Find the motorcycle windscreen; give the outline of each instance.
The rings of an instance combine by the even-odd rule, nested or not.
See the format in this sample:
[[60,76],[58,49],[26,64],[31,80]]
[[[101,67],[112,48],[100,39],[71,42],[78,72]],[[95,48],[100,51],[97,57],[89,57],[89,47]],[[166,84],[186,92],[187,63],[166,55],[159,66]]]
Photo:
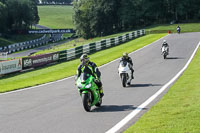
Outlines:
[[80,77],[81,83],[85,83],[86,81],[90,76],[90,74],[86,73],[81,73]]
[[162,52],[169,50],[168,49],[168,47],[164,46],[162,48]]
[[120,64],[123,68],[124,67],[127,65],[127,61],[121,61]]

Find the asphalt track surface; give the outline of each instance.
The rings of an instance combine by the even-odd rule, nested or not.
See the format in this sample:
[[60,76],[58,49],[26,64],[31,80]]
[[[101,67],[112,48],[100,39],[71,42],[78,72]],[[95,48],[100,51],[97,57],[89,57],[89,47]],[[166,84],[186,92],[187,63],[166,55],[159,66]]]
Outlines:
[[[75,82],[73,77],[61,81],[24,90],[5,94],[0,94],[0,132],[3,133],[78,133],[102,133],[109,130],[130,113],[160,89],[164,85],[169,81],[184,67],[200,40],[200,33],[185,33],[180,35],[176,34],[169,35],[163,38],[170,44],[170,52],[168,59],[164,60],[160,50],[163,39],[155,42],[139,51],[130,54],[134,62],[134,67],[135,71],[134,76],[135,78],[132,82],[131,86],[123,88],[119,77],[117,71],[119,60],[114,61],[100,68],[105,95],[103,98],[103,102],[102,107],[98,108],[94,107],[91,112],[86,112],[83,108],[81,98],[75,86]],[[164,95],[167,91],[162,94],[148,106],[142,109],[142,111],[125,126],[117,132],[121,132],[139,119],[139,117],[143,114]]]

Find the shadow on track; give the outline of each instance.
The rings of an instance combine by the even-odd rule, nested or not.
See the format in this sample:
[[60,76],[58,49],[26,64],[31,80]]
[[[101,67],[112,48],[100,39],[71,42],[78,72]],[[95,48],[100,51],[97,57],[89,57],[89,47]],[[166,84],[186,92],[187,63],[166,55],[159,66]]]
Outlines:
[[[134,107],[133,105],[102,105],[102,106],[98,108],[95,108],[91,111],[94,112],[115,112],[124,111],[128,111],[136,109],[138,107]],[[142,110],[147,110],[147,108],[142,108]]]
[[181,57],[166,57],[166,59],[172,59],[170,60],[175,59],[185,59]]
[[144,87],[157,86],[162,86],[162,84],[132,84],[129,86],[126,87]]

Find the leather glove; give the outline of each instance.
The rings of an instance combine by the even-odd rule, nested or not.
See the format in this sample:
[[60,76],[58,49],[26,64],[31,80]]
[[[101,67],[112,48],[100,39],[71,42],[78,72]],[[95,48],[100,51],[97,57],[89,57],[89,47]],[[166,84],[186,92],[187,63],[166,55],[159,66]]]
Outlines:
[[95,78],[95,82],[100,82],[99,78]]

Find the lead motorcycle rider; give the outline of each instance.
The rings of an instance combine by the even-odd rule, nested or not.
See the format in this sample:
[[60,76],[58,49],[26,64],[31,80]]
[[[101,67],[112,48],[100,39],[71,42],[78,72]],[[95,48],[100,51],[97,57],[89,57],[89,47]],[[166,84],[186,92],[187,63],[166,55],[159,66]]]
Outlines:
[[123,55],[120,61],[121,62],[122,61],[126,61],[130,64],[129,67],[131,71],[131,78],[134,79],[133,72],[134,72],[132,59],[127,55],[129,54],[125,52],[124,54],[123,52]]
[[101,99],[104,95],[102,87],[102,83],[100,79],[101,73],[97,67],[97,65],[93,62],[90,61],[88,56],[87,54],[83,54],[80,58],[81,63],[78,67],[77,72],[77,78],[75,79],[78,79],[78,76],[79,78],[82,72],[88,73],[94,76],[95,77],[95,81],[94,81],[98,87],[99,89]]

